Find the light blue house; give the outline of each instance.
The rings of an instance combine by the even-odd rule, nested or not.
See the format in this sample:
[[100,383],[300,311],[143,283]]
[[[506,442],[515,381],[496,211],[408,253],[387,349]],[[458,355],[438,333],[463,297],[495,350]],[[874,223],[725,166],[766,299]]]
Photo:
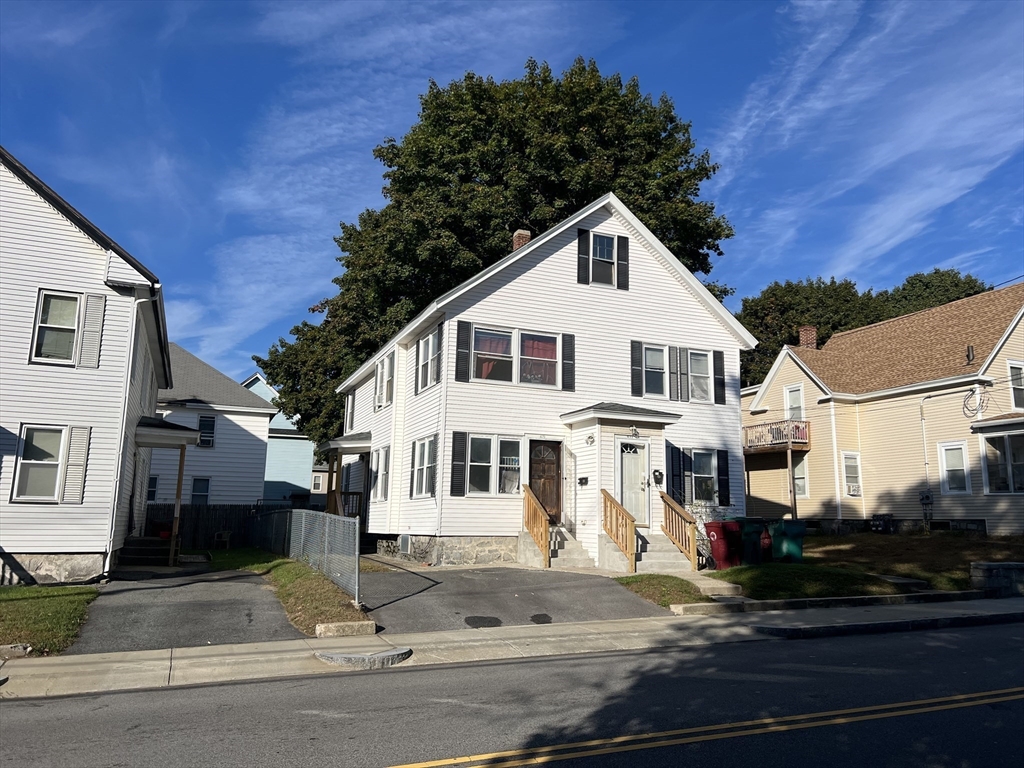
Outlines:
[[[266,502],[293,501],[308,504],[310,500],[314,457],[314,445],[307,437],[297,430],[293,421],[279,411],[270,422],[263,495]],[[269,402],[273,401],[277,394],[260,373],[256,373],[242,382],[242,386]]]

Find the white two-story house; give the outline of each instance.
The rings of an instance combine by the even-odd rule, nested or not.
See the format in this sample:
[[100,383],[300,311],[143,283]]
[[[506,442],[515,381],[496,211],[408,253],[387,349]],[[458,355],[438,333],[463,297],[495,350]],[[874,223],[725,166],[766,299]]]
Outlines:
[[541,503],[557,540],[575,547],[588,564],[615,567],[623,561],[608,545],[608,514],[627,511],[647,549],[663,543],[664,492],[682,505],[705,505],[743,516],[744,494],[738,354],[757,342],[614,194],[608,194],[533,240],[525,230],[515,233],[513,253],[433,302],[337,388],[346,398],[345,435],[319,446],[330,457],[329,504],[334,509],[363,505],[367,532],[393,536],[381,542],[382,549],[437,563],[523,560],[524,497]]
[[157,390],[173,386],[161,288],[158,278],[8,153],[0,147],[0,467],[0,583],[85,581],[108,571],[127,536],[142,526],[151,446],[176,446],[196,441],[194,431],[171,428],[155,417]]

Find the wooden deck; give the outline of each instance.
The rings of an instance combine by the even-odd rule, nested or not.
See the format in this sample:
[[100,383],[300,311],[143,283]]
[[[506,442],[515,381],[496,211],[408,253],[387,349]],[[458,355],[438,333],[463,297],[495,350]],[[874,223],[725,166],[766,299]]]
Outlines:
[[810,430],[810,422],[799,420],[781,420],[743,427],[743,438],[744,454],[767,452],[777,452],[790,450],[797,451],[809,451],[811,447]]

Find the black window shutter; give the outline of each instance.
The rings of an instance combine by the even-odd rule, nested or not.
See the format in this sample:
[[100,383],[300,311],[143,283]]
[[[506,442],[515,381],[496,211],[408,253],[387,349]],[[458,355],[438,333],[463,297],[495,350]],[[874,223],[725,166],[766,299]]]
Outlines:
[[562,342],[562,390],[571,392],[575,391],[575,336],[572,334],[562,334],[561,338]]
[[694,492],[692,470],[692,449],[685,449],[681,451],[684,504],[692,504],[694,500]]
[[470,365],[471,325],[469,322],[460,320],[457,324],[457,340],[455,375],[455,380],[461,382],[470,382]]
[[629,290],[629,241],[628,237],[622,236],[617,236],[617,265],[616,288],[622,290]]
[[418,394],[419,390],[420,366],[420,344],[418,340],[415,345],[416,348],[414,374],[414,394]]
[[675,402],[679,400],[678,354],[678,349],[674,347],[668,347],[669,399]]
[[583,284],[590,284],[590,231],[585,229],[578,229],[578,257],[577,282]]
[[416,461],[416,441],[413,441],[412,444],[410,466],[410,475],[409,498],[413,498],[415,489]]
[[666,459],[669,481],[669,494],[673,499],[679,503],[684,503],[684,487],[683,472],[682,451],[670,442],[666,440]]
[[724,353],[721,351],[713,351],[714,398],[715,404],[726,404],[726,388],[724,366]]
[[631,349],[630,355],[631,357],[631,392],[632,396],[643,397],[643,367],[642,369],[643,345],[641,341],[630,341]]
[[719,506],[730,506],[729,461],[729,454],[727,450],[717,450],[717,459],[718,501]]
[[[434,461],[431,467],[431,496],[436,498],[437,492],[437,468],[440,457],[438,438],[438,433],[434,433],[431,439],[434,455]],[[431,446],[428,445],[428,454]]]
[[453,432],[452,441],[452,464],[450,494],[453,498],[465,496],[466,488],[466,468],[467,432]]
[[437,365],[435,382],[441,381],[442,377],[442,365],[444,358],[443,336],[444,324],[442,320],[437,327]]
[[685,402],[689,401],[688,363],[688,349],[681,348],[678,350],[679,354],[679,399]]

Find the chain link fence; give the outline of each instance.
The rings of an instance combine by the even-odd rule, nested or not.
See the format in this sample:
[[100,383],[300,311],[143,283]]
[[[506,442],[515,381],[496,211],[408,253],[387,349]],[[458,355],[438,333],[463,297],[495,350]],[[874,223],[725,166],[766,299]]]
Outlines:
[[249,528],[249,545],[304,562],[328,577],[331,581],[351,595],[356,602],[360,602],[359,565],[359,519],[306,510],[284,510],[261,513],[251,518]]

